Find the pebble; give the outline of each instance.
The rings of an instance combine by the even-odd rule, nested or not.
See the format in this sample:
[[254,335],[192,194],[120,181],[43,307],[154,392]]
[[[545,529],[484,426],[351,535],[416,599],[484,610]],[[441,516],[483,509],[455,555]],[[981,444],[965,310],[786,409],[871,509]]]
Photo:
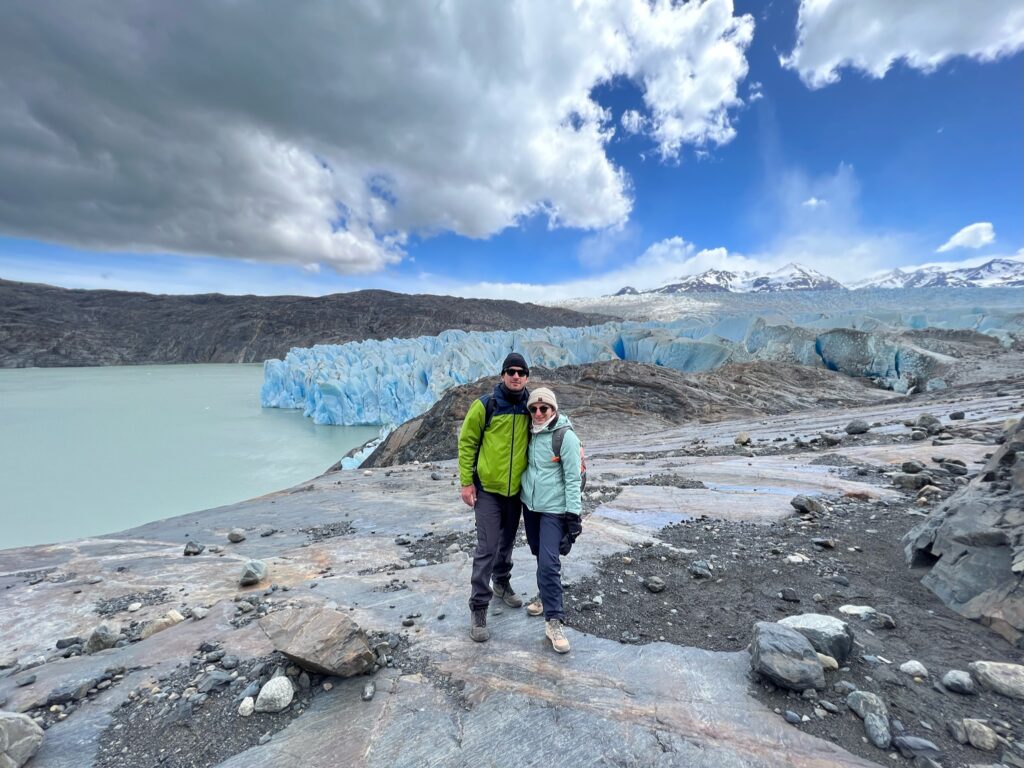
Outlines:
[[910,660],[900,665],[899,669],[902,672],[913,677],[919,677],[923,678],[928,676],[928,670],[922,663],[916,660]]
[[366,683],[363,687],[361,697],[363,701],[370,701],[374,696],[376,691],[376,687],[375,683],[371,681]]
[[653,576],[645,580],[645,585],[650,592],[655,593],[661,593],[665,588],[665,583],[663,579],[657,576]]
[[799,724],[801,721],[801,716],[791,710],[786,710],[784,713],[784,717],[787,722],[791,724]]
[[252,696],[246,696],[239,705],[238,714],[242,717],[249,717],[255,710],[255,703]]
[[227,535],[228,542],[239,543],[246,539],[246,534],[243,528],[233,528]]

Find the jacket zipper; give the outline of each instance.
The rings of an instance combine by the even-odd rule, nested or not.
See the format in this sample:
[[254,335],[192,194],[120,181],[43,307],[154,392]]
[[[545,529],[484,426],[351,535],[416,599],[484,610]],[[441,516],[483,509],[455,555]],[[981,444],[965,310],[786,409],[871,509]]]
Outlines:
[[513,467],[514,457],[515,426],[516,423],[515,418],[517,414],[513,413],[513,421],[511,445],[510,451],[509,474],[507,492],[506,496],[511,496],[511,480]]

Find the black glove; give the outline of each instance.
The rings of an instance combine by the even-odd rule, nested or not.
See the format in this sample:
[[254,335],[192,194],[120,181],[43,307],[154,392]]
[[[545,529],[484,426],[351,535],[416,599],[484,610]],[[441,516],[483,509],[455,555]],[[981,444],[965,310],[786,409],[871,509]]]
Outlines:
[[559,548],[560,555],[567,555],[571,550],[572,546],[578,537],[582,532],[582,521],[580,516],[575,514],[566,513],[563,518],[563,533]]

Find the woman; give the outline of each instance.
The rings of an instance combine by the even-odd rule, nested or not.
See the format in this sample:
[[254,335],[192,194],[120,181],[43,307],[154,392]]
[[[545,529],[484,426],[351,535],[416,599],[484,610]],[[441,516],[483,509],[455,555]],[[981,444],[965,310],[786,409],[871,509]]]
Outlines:
[[[531,421],[531,437],[528,449],[528,462],[522,478],[523,519],[528,542],[532,552],[537,558],[537,582],[542,606],[535,603],[526,608],[529,615],[545,615],[545,634],[557,653],[569,653],[570,645],[563,631],[564,615],[560,555],[567,554],[581,529],[581,444],[567,417],[559,413],[555,395],[550,389],[542,387],[532,391],[527,403]],[[560,457],[554,453],[553,442],[557,433],[561,435]]]

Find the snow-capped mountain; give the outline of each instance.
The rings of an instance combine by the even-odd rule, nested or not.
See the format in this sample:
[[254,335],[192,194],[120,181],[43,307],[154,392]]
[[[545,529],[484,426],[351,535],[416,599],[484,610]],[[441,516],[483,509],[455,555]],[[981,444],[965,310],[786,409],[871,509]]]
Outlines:
[[979,266],[947,269],[937,266],[923,267],[916,269],[895,269],[880,275],[875,276],[852,286],[857,289],[869,288],[884,289],[908,288],[961,287],[1024,287],[1024,262],[1008,259],[993,259]]
[[[683,277],[658,288],[642,292],[648,294],[670,294],[705,292],[732,292],[736,293],[765,292],[774,292],[796,290],[841,290],[845,287],[828,276],[809,268],[794,263],[790,263],[775,271],[765,274],[743,271],[737,272],[711,269],[699,274]],[[628,291],[624,288],[620,294]]]

